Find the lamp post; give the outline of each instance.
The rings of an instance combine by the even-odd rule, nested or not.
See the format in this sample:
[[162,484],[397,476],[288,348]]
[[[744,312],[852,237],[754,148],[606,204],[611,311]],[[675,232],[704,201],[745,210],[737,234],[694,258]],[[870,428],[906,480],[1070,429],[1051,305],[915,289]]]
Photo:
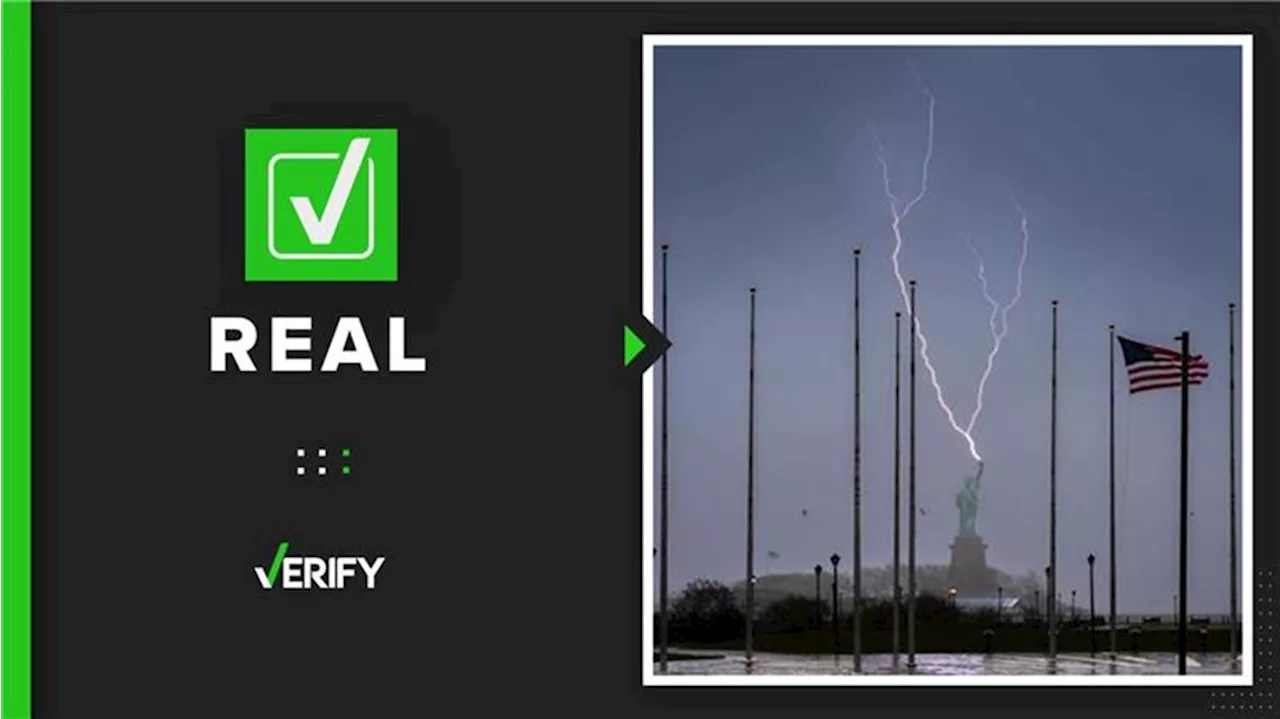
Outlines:
[[816,619],[815,628],[820,628],[822,623],[822,608],[820,586],[821,576],[823,569],[819,563],[814,569],[815,577],[815,611]]
[[951,586],[948,591],[949,597],[949,603],[950,607],[954,609],[956,605],[957,587]]
[[1072,621],[1075,622],[1077,618],[1077,607],[1076,600],[1077,590],[1073,589],[1071,592],[1071,613]]
[[832,566],[832,584],[833,606],[833,632],[834,652],[838,657],[839,651],[839,614],[838,591],[838,564],[840,560],[839,554],[833,554],[830,558]]
[[1089,567],[1089,588],[1090,610],[1090,626],[1091,648],[1091,655],[1096,654],[1096,630],[1095,613],[1094,568],[1096,558],[1094,554],[1090,553],[1087,558],[1087,562]]
[[1002,619],[1003,599],[1003,586],[997,586],[997,625],[999,625]]

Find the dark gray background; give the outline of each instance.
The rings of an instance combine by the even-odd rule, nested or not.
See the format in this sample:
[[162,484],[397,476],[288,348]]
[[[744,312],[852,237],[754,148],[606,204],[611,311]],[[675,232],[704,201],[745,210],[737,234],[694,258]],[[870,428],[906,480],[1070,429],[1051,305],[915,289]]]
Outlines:
[[[640,157],[639,38],[643,32],[796,30],[929,32],[977,12],[904,6],[893,19],[873,8],[752,11],[661,9],[408,8],[114,7],[43,4],[34,8],[36,303],[36,701],[40,717],[419,716],[435,711],[574,706],[613,716],[644,706],[957,706],[957,694],[896,690],[785,691],[640,690],[640,523],[639,384],[619,381],[619,323],[639,306]],[[222,149],[228,131],[278,102],[406,102],[447,141],[455,200],[421,197],[423,218],[451,213],[458,235],[436,226],[442,241],[456,243],[455,271],[423,274],[425,300],[337,285],[313,313],[322,329],[333,312],[356,306],[380,348],[379,326],[388,313],[403,311],[431,368],[425,377],[214,375],[208,372],[208,317],[215,312],[251,311],[257,317],[312,306],[313,288],[228,293]],[[287,538],[298,552],[387,555],[377,592],[263,593],[251,573]],[[1206,706],[1206,691],[1034,690],[963,696],[968,704]],[[292,451],[302,442],[354,447],[353,475],[319,485],[294,476]],[[1201,27],[1207,12],[1141,8],[1162,18],[1140,30],[1237,32],[1275,18],[1266,8],[1236,22]],[[1258,153],[1273,163],[1272,43],[1258,37]],[[1259,567],[1273,566],[1275,531],[1260,513]],[[401,238],[402,258],[439,238],[411,231]],[[1273,235],[1271,203],[1259,202],[1258,237]],[[964,31],[1026,31],[1007,10],[1003,24]],[[1258,508],[1275,507],[1275,490],[1259,485]],[[1258,164],[1257,185],[1273,187],[1271,164]],[[1055,24],[1054,32],[1097,31],[1099,26]]]
[[[44,552],[44,636],[39,701],[44,716],[403,716],[462,701],[484,704],[510,692],[536,702],[558,694],[545,670],[567,678],[584,672],[626,681],[625,654],[575,667],[560,663],[582,620],[610,647],[626,644],[639,625],[627,587],[640,531],[629,531],[639,432],[627,419],[639,409],[620,382],[620,319],[639,294],[632,280],[637,233],[632,45],[543,18],[472,14],[263,11],[246,7],[149,9],[41,5],[35,9],[44,179],[42,286],[48,420]],[[402,231],[399,285],[239,285],[239,219],[228,215],[225,152],[246,118],[286,101],[406,103],[435,126],[429,153],[402,146],[402,210],[416,220]],[[426,376],[214,375],[208,369],[208,317],[245,312],[256,318],[264,342],[270,314],[314,314],[320,349],[336,313],[361,315],[382,358],[388,314],[406,315],[412,352],[429,358]],[[284,539],[295,553],[387,556],[376,592],[263,592],[252,573]],[[302,446],[353,447],[352,475],[297,478],[293,452]],[[459,677],[499,677],[503,693],[466,690]]]

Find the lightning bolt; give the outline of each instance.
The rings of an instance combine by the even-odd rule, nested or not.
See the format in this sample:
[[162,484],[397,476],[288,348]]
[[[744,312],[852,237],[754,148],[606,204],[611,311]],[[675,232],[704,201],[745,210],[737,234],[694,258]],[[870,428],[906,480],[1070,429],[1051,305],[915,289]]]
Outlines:
[[985,266],[981,254],[968,238],[965,238],[966,243],[978,262],[978,277],[984,297],[992,309],[989,322],[992,338],[992,345],[987,357],[985,368],[978,383],[975,406],[966,427],[966,432],[971,435],[983,408],[983,399],[987,382],[993,370],[995,358],[1009,329],[1008,314],[1019,301],[1022,293],[1023,272],[1028,254],[1029,240],[1028,220],[1024,211],[1015,199],[1014,203],[1020,215],[1021,245],[1021,254],[1017,268],[1015,289],[1012,299],[1006,304],[1002,304],[993,298],[985,273]]
[[[1008,304],[1001,304],[992,296],[985,274],[985,266],[979,252],[966,237],[966,242],[978,261],[978,276],[984,297],[992,308],[989,323],[993,341],[978,387],[974,410],[965,426],[961,426],[946,399],[934,365],[928,351],[929,345],[920,319],[917,315],[914,322],[922,359],[934,389],[937,401],[951,427],[966,443],[972,457],[981,464],[982,459],[973,436],[973,429],[982,410],[985,388],[994,366],[994,360],[1008,331],[1008,313],[1019,301],[1022,290],[1022,280],[1029,242],[1028,222],[1025,213],[1015,200],[1021,218],[1022,252],[1017,271],[1017,283],[1013,299]],[[904,306],[909,313],[911,309],[907,283],[901,271],[900,255],[904,241],[901,227],[913,208],[924,199],[928,191],[929,170],[934,148],[936,98],[912,67],[913,73],[928,101],[928,124],[926,150],[922,165],[920,191],[904,205],[892,190],[886,150],[872,131],[877,150],[877,158],[881,167],[884,190],[892,217],[891,227],[894,238],[894,248],[891,259]]]

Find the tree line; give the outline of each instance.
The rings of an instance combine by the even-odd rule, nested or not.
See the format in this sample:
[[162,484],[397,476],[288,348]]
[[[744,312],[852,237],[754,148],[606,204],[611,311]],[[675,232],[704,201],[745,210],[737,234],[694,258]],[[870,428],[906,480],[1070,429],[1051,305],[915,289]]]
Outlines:
[[[696,579],[674,597],[669,606],[669,634],[671,642],[714,643],[743,637],[745,624],[744,603],[739,593],[725,584],[707,579]],[[758,601],[754,627],[761,633],[789,633],[811,631],[832,624],[832,607],[828,600],[815,598],[811,590],[810,594],[790,593],[772,600]],[[959,628],[963,626],[992,626],[999,620],[995,609],[962,610],[954,606],[948,598],[936,594],[918,594],[916,602],[917,627],[923,628]],[[893,599],[873,597],[863,601],[863,627],[870,631],[892,632]],[[839,621],[844,628],[852,625],[852,608],[842,595]],[[905,632],[905,596],[900,621]]]

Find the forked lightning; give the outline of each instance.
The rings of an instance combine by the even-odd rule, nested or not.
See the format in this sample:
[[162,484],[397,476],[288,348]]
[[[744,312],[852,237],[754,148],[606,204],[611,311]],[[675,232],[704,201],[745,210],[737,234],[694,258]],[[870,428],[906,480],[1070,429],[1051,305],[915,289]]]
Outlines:
[[[952,428],[964,439],[973,458],[981,464],[982,459],[973,436],[974,428],[983,408],[983,398],[987,382],[993,370],[995,358],[1008,331],[1008,314],[1021,298],[1023,271],[1027,257],[1029,238],[1028,221],[1024,209],[1014,200],[1019,213],[1022,242],[1014,297],[1006,304],[1002,304],[993,298],[987,280],[983,260],[976,248],[966,239],[970,249],[978,259],[978,277],[984,297],[993,309],[989,321],[992,340],[985,367],[977,386],[975,406],[966,425],[961,426],[946,399],[934,365],[928,351],[928,341],[918,314],[915,320],[921,358],[927,370],[939,405]],[[885,194],[892,217],[891,227],[894,237],[894,248],[891,257],[903,303],[909,314],[911,310],[907,284],[901,269],[900,255],[904,242],[901,226],[915,206],[922,201],[928,191],[929,169],[933,154],[935,129],[935,96],[921,80],[921,89],[928,100],[928,125],[926,149],[922,167],[920,191],[904,206],[891,189],[890,172],[883,145],[876,138],[877,158],[881,166]]]

